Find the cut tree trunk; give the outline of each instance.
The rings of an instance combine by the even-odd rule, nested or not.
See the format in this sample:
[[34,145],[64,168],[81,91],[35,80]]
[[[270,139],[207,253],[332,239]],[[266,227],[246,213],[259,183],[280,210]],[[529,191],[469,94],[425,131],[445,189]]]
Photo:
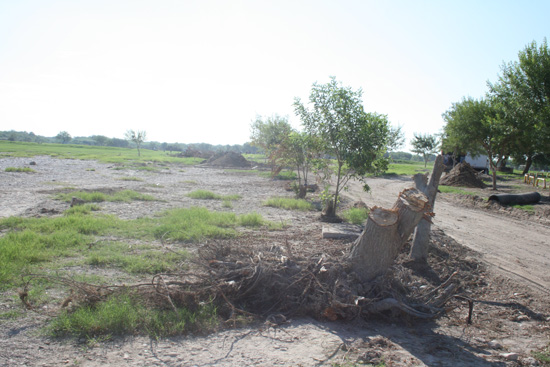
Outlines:
[[392,209],[386,209],[378,207],[374,207],[369,214],[364,230],[352,247],[349,258],[353,269],[363,281],[369,281],[380,275],[384,274],[393,263],[399,252],[410,236],[424,215],[428,214],[429,204],[428,199],[425,194],[414,188],[402,190]]
[[[417,189],[423,192],[427,196],[431,209],[430,209],[433,213],[438,188],[441,176],[445,168],[442,155],[437,155],[432,173],[429,183],[428,182],[427,174],[416,174],[413,178]],[[421,221],[416,228],[410,253],[410,258],[416,262],[426,262],[427,260],[430,236],[432,222],[426,219]]]

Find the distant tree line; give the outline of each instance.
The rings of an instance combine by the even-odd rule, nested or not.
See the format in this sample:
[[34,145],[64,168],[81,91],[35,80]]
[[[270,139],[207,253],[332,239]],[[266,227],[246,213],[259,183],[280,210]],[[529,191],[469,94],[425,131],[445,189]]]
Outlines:
[[[130,141],[126,139],[112,138],[101,135],[94,135],[87,137],[71,137],[69,133],[65,131],[61,132],[54,137],[48,137],[37,135],[32,132],[9,130],[11,131],[0,131],[0,140],[41,143],[60,143],[65,144],[69,143],[78,145],[101,146],[111,147],[130,148]],[[259,148],[248,143],[231,145],[216,145],[205,143],[194,143],[194,144],[158,142],[154,141],[142,142],[140,148],[145,149],[163,151],[170,153],[174,153],[183,152],[189,148],[203,152],[213,152],[228,151],[245,154],[254,154],[262,152]]]

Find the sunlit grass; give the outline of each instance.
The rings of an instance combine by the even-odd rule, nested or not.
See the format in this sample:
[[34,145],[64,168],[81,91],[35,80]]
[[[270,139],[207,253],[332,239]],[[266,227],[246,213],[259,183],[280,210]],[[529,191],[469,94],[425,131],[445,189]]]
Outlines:
[[464,189],[451,186],[441,185],[439,185],[438,190],[442,193],[446,193],[457,194],[474,196],[478,194],[475,193]]
[[276,198],[271,198],[266,201],[264,205],[267,206],[281,208],[289,210],[297,210],[306,211],[314,209],[313,205],[309,202],[303,199],[288,198],[280,197],[274,197]]
[[423,162],[415,162],[411,161],[406,163],[390,163],[389,168],[383,175],[395,175],[412,176],[418,173],[422,173],[431,172],[433,169],[433,162],[428,162],[426,169]]
[[122,190],[112,194],[108,194],[101,192],[96,191],[92,192],[82,191],[75,191],[67,193],[57,194],[55,197],[56,200],[60,200],[70,202],[74,196],[75,197],[84,201],[85,202],[103,202],[107,201],[112,202],[128,202],[136,200],[141,201],[152,201],[156,199],[153,196],[136,192],[132,190]]
[[217,310],[212,304],[199,305],[195,311],[184,308],[170,309],[158,309],[149,307],[136,296],[130,293],[124,293],[112,296],[107,300],[98,304],[80,307],[73,312],[64,312],[50,323],[47,330],[51,336],[67,336],[92,338],[103,335],[109,337],[113,335],[133,335],[140,334],[155,337],[163,337],[181,334],[199,330],[205,331],[217,326]]
[[194,199],[205,200],[217,200],[232,201],[237,200],[241,198],[241,196],[236,194],[228,195],[222,195],[206,190],[196,190],[187,194],[187,196]]
[[362,225],[367,219],[369,212],[370,211],[366,208],[349,208],[341,213],[340,215],[344,221],[354,224],[358,225]]
[[36,171],[28,167],[7,167],[6,169],[5,167],[5,172],[24,173],[35,173]]

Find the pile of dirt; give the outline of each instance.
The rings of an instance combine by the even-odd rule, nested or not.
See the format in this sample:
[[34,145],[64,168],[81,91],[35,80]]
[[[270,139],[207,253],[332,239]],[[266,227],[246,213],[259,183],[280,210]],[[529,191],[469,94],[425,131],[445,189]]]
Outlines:
[[220,167],[248,168],[250,168],[252,164],[245,158],[241,154],[233,152],[228,152],[226,153],[220,153],[213,156],[208,160],[206,164],[211,166]]
[[441,179],[440,184],[450,186],[470,187],[475,188],[485,188],[486,186],[483,182],[479,177],[479,173],[474,169],[467,163],[464,162],[457,165],[448,173]]

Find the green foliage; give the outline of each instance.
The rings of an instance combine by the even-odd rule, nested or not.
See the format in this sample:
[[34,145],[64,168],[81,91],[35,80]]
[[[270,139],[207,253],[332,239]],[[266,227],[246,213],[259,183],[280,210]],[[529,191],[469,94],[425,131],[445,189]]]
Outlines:
[[231,201],[238,200],[242,197],[241,196],[237,194],[222,196],[224,195],[217,194],[207,190],[201,190],[196,190],[191,192],[187,194],[187,196],[194,199],[207,200],[218,200]]
[[515,137],[515,130],[511,129],[506,119],[502,119],[502,111],[490,100],[476,100],[472,98],[464,98],[461,102],[453,104],[452,108],[442,115],[447,124],[444,129],[446,136],[443,145],[444,151],[461,152],[468,152],[474,154],[484,153],[489,157],[489,161],[493,175],[493,189],[496,189],[496,173],[499,163],[505,159],[510,151],[510,147]]
[[113,202],[128,202],[136,200],[143,201],[152,201],[156,200],[153,196],[136,192],[132,190],[121,190],[123,191],[116,192],[112,194],[108,194],[100,192],[96,192],[76,191],[68,193],[61,194],[57,194],[55,197],[56,200],[60,200],[68,202],[71,202],[72,198],[75,197],[84,201],[85,202],[102,202],[106,201]]
[[414,133],[414,138],[411,142],[412,148],[412,152],[422,155],[425,163],[426,168],[428,160],[431,154],[436,154],[438,150],[438,140],[435,135],[425,134],[418,134]]
[[[322,149],[336,159],[336,182],[334,194],[333,208],[336,209],[340,192],[350,178],[355,177],[361,180],[368,174],[379,173],[387,170],[388,160],[384,156],[390,144],[391,137],[389,123],[386,116],[375,113],[368,113],[364,111],[361,98],[362,90],[354,91],[348,87],[342,86],[333,76],[328,84],[320,84],[314,83],[309,99],[310,108],[306,107],[298,98],[295,99],[294,106],[296,115],[300,117],[306,131],[310,134],[317,137],[324,143]],[[330,181],[330,177],[326,177],[326,181]],[[369,189],[366,183],[364,189]]]
[[289,210],[293,210],[308,211],[314,209],[313,205],[309,202],[303,199],[288,198],[280,197],[274,197],[276,198],[271,198],[266,201],[264,205],[267,206],[281,208]]
[[532,214],[535,213],[535,210],[533,205],[512,205],[513,207],[527,212]]
[[100,336],[145,334],[155,338],[171,336],[198,330],[211,329],[217,325],[217,310],[212,304],[201,305],[194,311],[184,308],[161,310],[146,306],[130,293],[114,295],[106,301],[93,306],[85,306],[78,308],[73,312],[65,312],[51,322],[47,330],[53,336],[69,336],[91,338]]
[[28,167],[22,167],[24,168],[18,167],[19,168],[13,167],[6,167],[5,170],[5,172],[9,172],[24,173],[32,173],[36,172],[36,171]]
[[60,141],[61,141],[62,144],[66,144],[69,143],[72,138],[70,134],[66,131],[60,131],[55,138]]
[[360,225],[364,224],[367,219],[369,212],[370,211],[366,208],[349,208],[349,209],[345,211],[340,215],[344,221],[348,222],[353,224]]
[[262,149],[268,159],[273,177],[281,167],[284,160],[284,152],[286,148],[286,144],[288,137],[292,130],[291,126],[288,121],[288,117],[283,117],[276,115],[270,117],[264,118],[258,115],[251,125],[251,135],[250,137],[252,144]]
[[518,55],[518,61],[505,64],[501,67],[501,74],[498,81],[493,84],[489,83],[490,95],[502,109],[508,125],[516,131],[516,136],[510,151],[515,161],[526,161],[526,169],[524,173],[528,172],[530,164],[535,158],[543,156],[550,157],[550,87],[550,50],[545,38],[539,47],[535,41],[527,45]]
[[273,176],[272,173],[268,172],[260,172],[259,175],[260,177],[271,178],[275,179],[276,180],[296,180],[297,176],[296,172],[289,170],[281,170],[277,175]]

